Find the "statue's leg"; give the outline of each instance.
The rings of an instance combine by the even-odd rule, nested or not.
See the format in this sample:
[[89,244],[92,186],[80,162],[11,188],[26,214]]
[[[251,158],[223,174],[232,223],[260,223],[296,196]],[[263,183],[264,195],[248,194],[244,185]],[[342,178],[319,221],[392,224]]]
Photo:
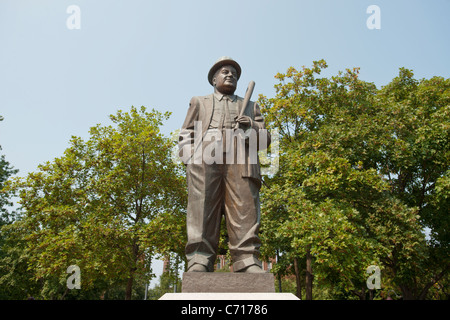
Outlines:
[[222,165],[212,164],[213,165],[201,164],[188,164],[186,169],[187,173],[188,196],[187,219],[187,232],[188,240],[185,251],[188,262],[188,271],[203,271],[199,265],[204,266],[205,271],[214,271],[214,264],[217,254],[223,201],[222,200],[223,191],[222,174]]
[[260,223],[260,219],[259,184],[254,180],[249,178],[243,177],[240,169],[240,165],[227,165],[225,177],[225,213],[226,217],[230,251],[233,262],[233,271],[238,272],[242,271],[251,266],[261,267],[261,263],[259,260],[259,250],[261,243],[258,235]]

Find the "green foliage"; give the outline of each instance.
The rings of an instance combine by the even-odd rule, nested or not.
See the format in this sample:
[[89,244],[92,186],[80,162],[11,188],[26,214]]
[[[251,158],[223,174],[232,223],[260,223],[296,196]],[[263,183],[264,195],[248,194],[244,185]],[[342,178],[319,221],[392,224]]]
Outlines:
[[129,113],[120,111],[110,117],[114,126],[96,126],[91,128],[88,142],[74,136],[63,156],[40,166],[38,172],[30,173],[27,178],[11,183],[10,189],[19,190],[24,217],[10,226],[10,232],[25,243],[24,253],[27,257],[27,268],[33,279],[42,285],[38,296],[45,299],[65,297],[66,293],[67,266],[78,265],[81,271],[81,290],[87,292],[95,288],[100,292],[107,292],[111,285],[128,283],[127,299],[132,297],[131,286],[138,278],[145,282],[153,277],[150,266],[152,256],[169,252],[180,253],[185,240],[183,211],[186,206],[184,179],[180,175],[180,168],[171,161],[170,154],[172,142],[161,134],[159,128],[170,113],[162,114],[156,111],[147,112],[143,106],[140,110],[132,107]]
[[[0,285],[3,289],[0,292],[0,300],[5,299],[26,296],[32,287],[32,285],[22,273],[26,268],[23,257],[21,257],[21,244],[11,239],[8,233],[3,228],[14,222],[17,218],[17,211],[9,209],[13,206],[12,199],[16,194],[12,190],[8,190],[5,186],[8,180],[14,175],[18,173],[18,170],[13,168],[8,161],[6,161],[5,156],[1,154],[0,159]],[[17,271],[15,277],[12,278],[13,270]],[[15,286],[7,286],[8,283],[13,283]],[[4,119],[1,115],[0,122]]]
[[[8,211],[8,207],[12,206],[11,198],[15,196],[14,191],[5,189],[5,185],[7,180],[11,177],[19,172],[19,170],[13,168],[7,160],[6,162],[5,156],[1,154],[0,159],[0,227],[8,223],[11,223],[14,219],[16,214],[13,210],[12,212]],[[0,114],[0,121],[5,120]],[[2,148],[0,145],[0,151]]]
[[174,291],[174,285],[176,282],[176,292],[181,292],[181,279],[179,278],[174,278],[173,274],[172,274],[168,272],[164,272],[159,278],[159,283],[155,285],[155,287],[148,289],[148,294],[147,299],[150,300],[157,300],[161,297],[166,293],[173,293]]
[[12,176],[18,173],[18,170],[13,168],[6,159],[4,155],[1,155],[0,158],[0,226],[5,224],[10,223],[14,220],[15,214],[14,210],[11,212],[7,209],[13,205],[11,198],[16,195],[11,191],[13,190],[8,190],[4,188],[7,180]]
[[[277,249],[282,255],[275,272],[290,273],[292,261],[295,257],[303,259],[308,252],[313,256],[316,283],[332,284],[337,296],[347,296],[347,292],[366,299],[366,268],[372,264],[380,266],[385,280],[384,291],[395,287],[406,298],[424,298],[429,288],[446,274],[449,268],[448,251],[448,207],[449,133],[450,81],[439,77],[417,81],[410,70],[400,69],[400,75],[379,91],[374,84],[359,80],[357,68],[328,78],[319,78],[320,74],[327,66],[324,60],[314,62],[311,68],[304,67],[299,71],[292,67],[284,74],[277,74],[276,97],[270,98],[261,95],[259,99],[268,127],[278,129],[280,136],[280,169],[276,175],[265,180],[265,187],[262,191],[262,221],[263,253],[265,257],[274,256]],[[430,239],[426,241],[423,231],[425,227],[431,228]],[[338,286],[341,293],[335,291]]]

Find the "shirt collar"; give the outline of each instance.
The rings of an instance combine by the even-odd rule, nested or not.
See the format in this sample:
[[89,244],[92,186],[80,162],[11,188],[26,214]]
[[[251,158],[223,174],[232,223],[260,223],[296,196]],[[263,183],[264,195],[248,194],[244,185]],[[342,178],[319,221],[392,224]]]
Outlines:
[[221,100],[225,97],[227,97],[231,100],[229,101],[235,102],[237,97],[236,95],[227,95],[216,92],[214,94],[215,98],[219,101],[223,101]]

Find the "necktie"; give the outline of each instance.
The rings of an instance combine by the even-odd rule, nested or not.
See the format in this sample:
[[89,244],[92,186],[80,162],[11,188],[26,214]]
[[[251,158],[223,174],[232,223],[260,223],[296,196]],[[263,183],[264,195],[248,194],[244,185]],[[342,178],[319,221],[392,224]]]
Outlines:
[[224,124],[222,132],[223,136],[223,148],[224,152],[229,152],[230,147],[230,143],[227,144],[227,140],[226,136],[227,134],[226,129],[230,129],[231,128],[230,123],[230,117],[229,102],[229,98],[228,96],[224,96]]
[[224,97],[225,101],[225,120],[224,122],[225,126],[223,126],[227,129],[231,128],[230,110],[229,107],[229,97],[225,96],[227,97]]

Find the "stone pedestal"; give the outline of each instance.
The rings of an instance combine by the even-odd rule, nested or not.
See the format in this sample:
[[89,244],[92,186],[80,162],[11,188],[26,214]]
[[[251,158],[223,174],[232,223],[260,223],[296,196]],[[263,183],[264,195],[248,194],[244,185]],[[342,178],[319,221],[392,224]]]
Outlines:
[[182,293],[168,293],[162,296],[159,300],[249,300],[299,300],[296,296],[290,293],[275,293],[274,277],[272,273],[228,273],[216,272],[212,273],[202,272],[187,272],[183,274],[182,285]]
[[182,293],[275,293],[274,278],[273,273],[249,273],[217,272],[186,272],[183,274],[182,285]]
[[269,300],[301,300],[292,293],[166,293],[158,300],[200,300],[204,301],[209,300],[223,300],[227,301],[248,300],[254,301]]

